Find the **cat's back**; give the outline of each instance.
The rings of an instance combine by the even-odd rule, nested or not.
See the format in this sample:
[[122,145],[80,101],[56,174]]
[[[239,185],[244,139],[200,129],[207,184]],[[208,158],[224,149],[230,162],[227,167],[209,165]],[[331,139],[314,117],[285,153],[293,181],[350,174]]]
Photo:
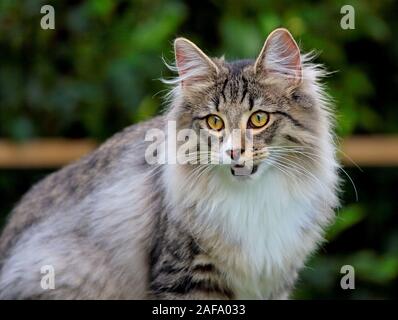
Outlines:
[[[23,248],[23,242],[28,246],[32,239],[40,238],[39,233],[45,234],[49,238],[54,237],[54,242],[58,241],[55,237],[70,237],[71,233],[73,239],[84,238],[88,241],[98,242],[105,241],[108,236],[114,236],[109,232],[126,232],[121,225],[128,224],[128,208],[119,209],[117,204],[125,202],[125,206],[131,205],[131,210],[139,211],[139,199],[142,195],[136,194],[142,190],[150,194],[143,184],[154,184],[150,180],[156,178],[153,169],[146,162],[144,157],[146,148],[149,142],[144,141],[147,130],[155,128],[163,128],[164,118],[160,116],[149,121],[128,127],[110,138],[95,151],[79,160],[50,175],[38,183],[28,191],[13,210],[0,238],[0,277],[3,265],[14,253],[16,245]],[[113,243],[109,241],[107,250],[111,250],[123,241],[121,236]],[[149,194],[144,201],[151,201]],[[136,187],[141,184],[141,188]]]

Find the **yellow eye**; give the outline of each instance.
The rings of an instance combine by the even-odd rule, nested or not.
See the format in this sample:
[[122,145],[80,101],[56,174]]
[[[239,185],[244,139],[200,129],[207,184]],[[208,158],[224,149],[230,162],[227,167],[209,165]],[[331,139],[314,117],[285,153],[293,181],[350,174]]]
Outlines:
[[224,124],[222,119],[219,116],[215,115],[209,115],[207,118],[207,123],[210,129],[217,131],[219,131],[224,128]]
[[250,116],[249,123],[249,127],[256,128],[260,128],[264,126],[268,123],[269,119],[269,115],[266,112],[262,111],[257,111]]

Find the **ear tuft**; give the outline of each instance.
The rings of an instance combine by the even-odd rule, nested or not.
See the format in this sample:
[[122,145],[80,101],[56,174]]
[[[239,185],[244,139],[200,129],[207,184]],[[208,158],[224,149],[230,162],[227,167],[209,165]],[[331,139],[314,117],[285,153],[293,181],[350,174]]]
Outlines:
[[184,38],[177,38],[174,42],[175,58],[176,62],[176,66],[183,85],[189,85],[195,83],[193,82],[204,80],[212,74],[218,73],[218,68],[211,59],[198,48],[195,44],[188,40]]
[[286,77],[296,83],[302,82],[302,67],[299,47],[288,30],[283,28],[278,28],[271,33],[267,38],[258,58],[255,63],[255,72],[263,72],[267,74],[273,74]]

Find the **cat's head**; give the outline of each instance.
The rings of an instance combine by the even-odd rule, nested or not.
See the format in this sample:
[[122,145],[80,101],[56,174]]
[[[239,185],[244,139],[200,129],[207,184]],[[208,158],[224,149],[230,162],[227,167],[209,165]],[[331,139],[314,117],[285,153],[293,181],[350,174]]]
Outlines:
[[320,161],[319,156],[333,157],[330,134],[330,118],[326,106],[326,100],[321,87],[318,82],[322,72],[318,67],[308,62],[308,56],[300,54],[299,48],[292,36],[286,29],[277,29],[268,36],[256,60],[243,60],[228,62],[221,58],[210,58],[192,42],[183,38],[176,39],[174,43],[175,53],[175,68],[179,76],[170,82],[174,85],[169,119],[177,121],[177,129],[193,129],[200,137],[191,154],[202,159],[209,154],[213,163],[227,163],[228,173],[233,176],[247,176],[253,178],[266,168],[272,166],[286,172],[297,172]]

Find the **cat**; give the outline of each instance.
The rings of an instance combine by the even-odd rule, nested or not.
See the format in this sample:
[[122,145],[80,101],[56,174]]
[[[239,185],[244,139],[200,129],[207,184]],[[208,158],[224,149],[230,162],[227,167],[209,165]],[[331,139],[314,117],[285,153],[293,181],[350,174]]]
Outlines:
[[[279,27],[268,36],[257,59],[228,62],[223,58],[211,58],[185,37],[174,40],[175,66],[168,66],[179,73],[176,78],[164,81],[172,86],[169,96],[170,103],[165,113],[150,120],[127,128],[112,137],[94,152],[50,175],[33,187],[13,210],[0,239],[0,299],[289,299],[301,268],[322,241],[325,228],[333,221],[334,211],[338,206],[338,167],[333,137],[333,109],[320,81],[325,74],[321,66],[311,63],[311,54],[302,54],[288,30]],[[174,121],[177,131],[187,129],[205,134],[198,145],[208,144],[208,151],[190,152],[186,163],[148,163],[146,155],[151,143],[145,136],[149,130],[163,130]],[[43,288],[43,266],[52,267],[54,279],[53,288]],[[204,154],[212,159],[229,159],[230,163],[193,163]],[[239,128],[240,139],[232,139],[232,132]],[[175,147],[182,147],[182,141],[173,141]]]

